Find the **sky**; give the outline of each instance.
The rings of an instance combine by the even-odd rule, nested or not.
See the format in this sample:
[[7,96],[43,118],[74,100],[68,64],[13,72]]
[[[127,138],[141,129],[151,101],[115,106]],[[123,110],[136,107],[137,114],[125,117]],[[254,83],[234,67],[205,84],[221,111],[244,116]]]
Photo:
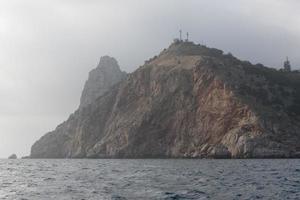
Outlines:
[[296,0],[153,0],[31,0],[0,0],[0,158],[5,158],[14,153],[20,156],[29,155],[31,145],[44,134],[52,130],[77,109],[82,89],[89,71],[97,66],[101,56],[108,55],[115,57],[124,71],[131,72],[138,68],[147,59],[156,55],[164,48],[168,47],[174,38],[178,37],[179,29],[189,33],[190,37],[194,42],[221,49],[225,52],[230,52],[242,60],[248,60],[253,63],[261,63],[271,67],[280,68],[286,56],[289,56],[293,69],[300,69],[300,1]]

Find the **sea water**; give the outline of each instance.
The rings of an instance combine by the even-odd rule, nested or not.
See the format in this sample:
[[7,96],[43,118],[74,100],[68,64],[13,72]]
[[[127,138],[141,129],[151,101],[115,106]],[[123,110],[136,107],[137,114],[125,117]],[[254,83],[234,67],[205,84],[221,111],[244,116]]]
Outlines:
[[53,159],[45,160],[12,160],[2,159],[0,163],[0,199],[40,200],[49,199],[61,200],[78,199],[116,199],[120,200],[127,199],[197,199],[201,200],[212,199],[228,200],[237,199],[268,199],[272,200],[295,199],[300,199],[300,159],[277,159],[225,160],[177,159],[97,159],[93,160],[87,159],[65,159],[57,160]]

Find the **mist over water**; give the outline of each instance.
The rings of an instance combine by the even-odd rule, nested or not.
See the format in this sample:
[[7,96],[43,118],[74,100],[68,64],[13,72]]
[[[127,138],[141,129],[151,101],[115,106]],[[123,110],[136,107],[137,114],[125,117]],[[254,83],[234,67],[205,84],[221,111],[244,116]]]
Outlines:
[[270,199],[274,200],[293,199],[300,199],[300,159],[288,160],[283,159],[279,160],[266,159],[268,160],[201,160],[145,159],[80,160],[76,160],[0,160],[0,199],[26,199],[30,200],[47,199],[124,199],[219,199],[227,200],[238,199]]

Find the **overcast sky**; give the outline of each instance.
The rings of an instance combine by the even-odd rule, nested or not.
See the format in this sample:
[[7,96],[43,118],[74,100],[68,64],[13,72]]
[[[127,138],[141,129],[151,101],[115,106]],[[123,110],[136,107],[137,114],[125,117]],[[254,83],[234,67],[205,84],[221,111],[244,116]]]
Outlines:
[[285,56],[289,56],[293,66],[300,66],[300,1],[296,0],[149,0],[124,0],[120,1],[102,0],[0,0],[0,157],[6,157],[13,153],[22,156],[29,154],[31,145],[46,132],[52,130],[69,116],[78,106],[81,92],[89,71],[97,65],[101,55],[109,55],[115,57],[124,71],[131,72],[144,62],[148,58],[153,56],[169,45],[173,39],[178,36],[178,30],[189,31],[191,39],[197,43],[201,43],[230,52],[241,59],[274,67],[281,67]]

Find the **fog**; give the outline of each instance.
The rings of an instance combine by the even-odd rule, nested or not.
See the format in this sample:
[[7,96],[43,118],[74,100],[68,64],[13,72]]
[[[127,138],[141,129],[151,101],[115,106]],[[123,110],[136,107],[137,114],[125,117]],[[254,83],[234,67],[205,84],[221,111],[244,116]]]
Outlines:
[[78,106],[81,92],[89,71],[96,66],[99,61],[100,56],[107,55],[115,57],[124,71],[131,72],[141,65],[147,59],[159,53],[162,49],[167,47],[178,34],[179,29],[190,32],[190,40],[233,53],[238,58],[256,63],[262,63],[268,66],[280,68],[286,56],[288,55],[295,70],[300,64],[300,2],[296,0],[166,0],[127,0],[123,1],[103,0],[26,0],[0,0],[0,157],[7,157],[14,152],[19,156],[29,155],[32,144],[45,133],[54,129],[57,125],[65,120]]

